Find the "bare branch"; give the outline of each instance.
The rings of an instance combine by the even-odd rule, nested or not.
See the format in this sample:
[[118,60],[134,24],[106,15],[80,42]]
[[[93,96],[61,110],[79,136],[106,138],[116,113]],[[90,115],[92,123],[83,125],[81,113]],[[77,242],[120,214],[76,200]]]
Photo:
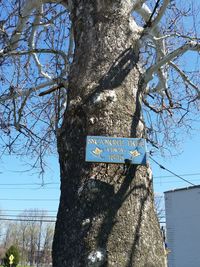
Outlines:
[[17,98],[21,96],[24,96],[25,97],[31,94],[32,93],[37,91],[43,88],[54,85],[57,82],[55,81],[50,81],[42,83],[37,86],[29,88],[30,89],[24,89],[23,91],[19,91],[8,94],[7,94],[0,96],[0,103],[2,103],[8,100]]
[[135,10],[140,9],[142,5],[147,1],[145,0],[133,0],[133,10]]
[[157,1],[153,10],[149,18],[149,19],[144,27],[144,28],[149,27],[151,27],[152,23],[152,19],[155,13],[157,8],[158,8],[160,0],[157,0]]
[[145,28],[149,28],[146,31],[150,32],[149,31],[153,32],[155,30],[163,16],[164,16],[166,10],[170,2],[170,0],[164,0],[162,5],[158,12],[158,14],[154,20],[152,22],[152,18],[159,4],[160,0],[157,0],[156,4],[153,11],[151,11],[149,7],[144,3],[146,1],[142,1],[142,4],[136,6],[136,7],[135,11],[142,16],[146,23]]
[[171,0],[164,0],[162,5],[158,12],[158,14],[156,18],[151,22],[150,27],[153,31],[154,30],[160,22],[162,18],[165,13],[168,6]]
[[11,56],[15,56],[28,55],[36,53],[47,53],[51,54],[51,53],[59,55],[63,58],[65,65],[68,65],[68,59],[66,54],[61,50],[52,49],[42,48],[36,48],[38,49],[34,49],[25,51],[14,51],[14,50],[6,52],[0,51],[0,57]]
[[39,96],[43,96],[51,93],[62,88],[63,87],[65,86],[62,84],[58,84],[60,85],[57,85],[53,87],[52,87],[49,89],[40,93]]
[[170,65],[177,71],[183,80],[183,81],[187,83],[196,90],[197,93],[199,98],[200,98],[200,90],[189,78],[174,62],[170,61],[169,64]]
[[[28,43],[29,43],[29,47],[31,50],[35,49],[35,41],[37,29],[40,24],[40,21],[42,17],[43,11],[43,6],[41,5],[37,10],[33,24],[32,30],[30,35]],[[42,70],[42,66],[36,53],[33,53],[32,55],[36,64],[36,65],[38,68],[40,75],[46,78],[51,80],[53,78],[47,73],[46,73]]]
[[165,56],[159,61],[154,65],[147,69],[145,76],[145,79],[146,83],[150,81],[152,79],[153,73],[157,72],[159,69],[160,68],[171,61],[172,60],[188,51],[200,51],[200,44],[196,42],[191,41],[186,43],[182,46]]
[[66,8],[66,4],[65,1],[53,0],[42,0],[38,1],[32,0],[26,0],[21,10],[20,11],[21,15],[20,13],[19,19],[17,24],[16,29],[13,33],[10,40],[10,49],[12,50],[16,49],[22,33],[26,25],[26,23],[32,12],[36,9],[41,8],[39,7],[43,4],[50,3],[60,3],[64,5]]
[[187,40],[194,41],[200,41],[200,38],[192,36],[189,36],[181,34],[175,32],[173,33],[172,33],[158,37],[154,36],[153,39],[156,41],[162,40],[173,37],[177,37],[182,38],[186,40],[189,39]]
[[147,23],[152,13],[148,6],[144,3],[142,5],[138,5],[135,7],[135,11],[142,16],[142,17],[146,23]]
[[74,40],[73,28],[71,25],[69,39],[68,55],[68,59],[70,59],[71,58],[73,54],[73,50]]
[[159,113],[163,111],[161,110],[159,110],[151,105],[150,104],[146,99],[147,98],[143,97],[142,100],[145,105],[151,110],[156,113]]

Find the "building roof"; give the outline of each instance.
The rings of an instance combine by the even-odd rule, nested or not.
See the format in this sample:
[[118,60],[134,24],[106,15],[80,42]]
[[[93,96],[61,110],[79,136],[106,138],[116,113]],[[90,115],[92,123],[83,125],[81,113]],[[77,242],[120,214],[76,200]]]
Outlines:
[[199,188],[200,188],[200,185],[194,185],[196,186],[191,186],[187,187],[174,189],[170,190],[164,192],[164,195],[166,193],[170,193],[179,191],[188,190]]

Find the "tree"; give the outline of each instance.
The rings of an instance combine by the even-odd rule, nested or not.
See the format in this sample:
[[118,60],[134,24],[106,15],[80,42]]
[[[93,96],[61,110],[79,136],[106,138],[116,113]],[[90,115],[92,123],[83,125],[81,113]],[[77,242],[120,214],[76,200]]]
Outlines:
[[158,219],[160,223],[164,221],[165,221],[165,212],[164,205],[163,196],[158,194],[154,194],[154,197],[155,207]]
[[31,267],[34,263],[37,263],[37,267],[41,261],[40,257],[41,251],[41,247],[43,243],[42,236],[42,232],[47,230],[43,229],[43,223],[46,213],[46,211],[36,209],[32,209],[28,210],[25,210],[21,215],[20,213],[19,219],[25,220],[20,222],[19,227],[21,237],[19,241],[20,243],[22,259],[26,262],[30,262]]
[[19,261],[19,252],[17,248],[18,247],[12,246],[7,250],[5,257],[4,262],[5,267],[9,267],[11,266],[10,261],[10,259],[9,259],[12,254],[13,256],[13,261],[12,266],[15,267],[18,265]]
[[54,232],[55,225],[51,223],[47,223],[49,224],[46,224],[45,229],[43,231],[43,247],[41,255],[41,262],[49,266],[52,261],[51,253],[52,249],[52,245]]
[[18,247],[19,243],[19,229],[17,224],[12,222],[10,222],[6,224],[4,228],[5,228],[5,233],[3,237],[4,248],[7,249],[13,245]]
[[[166,266],[163,244],[153,202],[152,176],[150,166],[140,166],[132,165],[125,168],[121,165],[108,164],[86,163],[84,159],[86,139],[87,135],[135,137],[143,137],[153,146],[159,149],[176,141],[174,130],[180,128],[188,130],[191,125],[191,114],[199,110],[199,102],[198,73],[194,66],[181,64],[186,54],[198,53],[200,49],[198,34],[194,18],[198,9],[197,2],[189,1],[183,5],[181,1],[113,0],[98,1],[84,0],[63,1],[49,0],[35,1],[27,0],[17,6],[1,2],[6,15],[2,15],[1,43],[2,82],[3,86],[0,100],[2,107],[1,127],[4,134],[3,150],[20,155],[29,153],[36,158],[34,166],[39,166],[44,171],[43,156],[48,153],[56,141],[59,158],[61,177],[61,194],[53,245],[53,267],[82,266],[118,266],[122,267],[135,266]],[[183,19],[188,19],[189,23],[184,28]]]
[[5,248],[4,249],[1,245],[0,247],[0,264],[2,265],[3,264],[3,260],[5,256],[6,251]]
[[[3,234],[3,223],[0,219],[0,242],[1,242]],[[0,216],[4,215],[3,214],[1,208],[0,211]]]
[[14,222],[6,224],[4,228],[5,234],[2,240],[3,245],[0,254],[5,255],[4,251],[7,251],[11,245],[13,245],[18,248],[19,253],[20,257],[20,262],[22,265],[31,264],[29,265],[37,264],[38,267],[41,263],[48,264],[52,263],[51,252],[52,244],[53,240],[53,236],[55,225],[52,221],[51,216],[48,216],[46,211],[42,210],[34,209],[28,209],[30,210],[25,210],[20,214],[18,215],[18,219]]

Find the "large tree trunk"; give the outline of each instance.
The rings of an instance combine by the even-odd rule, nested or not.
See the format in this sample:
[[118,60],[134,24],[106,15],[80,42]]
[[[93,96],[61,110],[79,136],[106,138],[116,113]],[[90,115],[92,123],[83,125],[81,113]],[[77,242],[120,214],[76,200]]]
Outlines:
[[131,8],[131,1],[127,0],[75,0],[71,16],[74,28],[75,42],[75,55],[69,81],[69,103],[58,139],[58,146],[61,174],[61,195],[53,247],[53,267],[105,266],[126,267],[132,266],[136,267],[143,266],[165,266],[164,251],[157,218],[154,210],[151,173],[149,168],[144,166],[90,163],[85,162],[86,135],[94,135],[120,137],[144,137],[144,126],[142,122],[141,108],[140,73],[138,66],[139,54],[139,33],[135,32],[130,16]]

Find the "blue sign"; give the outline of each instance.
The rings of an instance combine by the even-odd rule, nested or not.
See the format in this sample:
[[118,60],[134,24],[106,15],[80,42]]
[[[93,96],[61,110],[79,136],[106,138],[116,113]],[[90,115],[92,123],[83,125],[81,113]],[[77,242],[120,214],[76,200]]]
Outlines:
[[86,161],[90,162],[94,162],[117,163],[125,163],[145,165],[147,161],[146,152],[146,144],[145,139],[139,138],[126,138],[95,136],[87,136],[86,149]]

